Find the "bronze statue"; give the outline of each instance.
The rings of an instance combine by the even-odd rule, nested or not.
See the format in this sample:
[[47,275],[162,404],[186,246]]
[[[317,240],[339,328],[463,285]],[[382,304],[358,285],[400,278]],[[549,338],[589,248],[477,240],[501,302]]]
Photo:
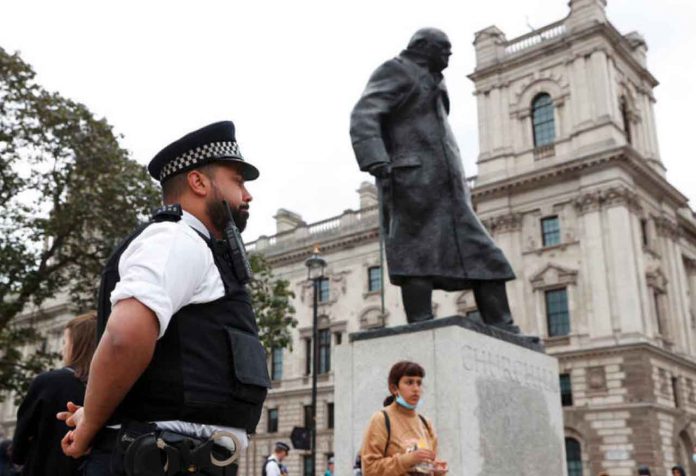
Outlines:
[[449,99],[442,72],[447,67],[452,46],[445,32],[432,28],[424,28],[414,34],[405,50],[376,69],[352,112],[350,133],[354,150],[360,169],[375,176],[380,195],[381,225],[385,243],[390,282],[401,287],[403,301],[409,323],[433,319],[431,299],[433,288],[449,291],[473,289],[479,311],[485,323],[516,334],[520,332],[512,320],[507,300],[505,282],[515,277],[510,265],[474,213],[456,141],[448,123]]

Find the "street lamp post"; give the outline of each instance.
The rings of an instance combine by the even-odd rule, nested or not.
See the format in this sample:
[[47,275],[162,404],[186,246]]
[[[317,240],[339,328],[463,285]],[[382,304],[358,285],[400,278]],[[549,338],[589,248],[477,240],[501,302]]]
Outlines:
[[317,392],[317,377],[319,370],[318,316],[318,300],[321,281],[324,276],[324,270],[326,266],[326,261],[320,257],[318,247],[316,247],[311,257],[306,260],[305,264],[308,270],[308,280],[311,280],[313,284],[313,298],[312,353],[312,381],[311,442],[311,455],[312,475],[316,475],[316,431],[317,427],[316,422]]

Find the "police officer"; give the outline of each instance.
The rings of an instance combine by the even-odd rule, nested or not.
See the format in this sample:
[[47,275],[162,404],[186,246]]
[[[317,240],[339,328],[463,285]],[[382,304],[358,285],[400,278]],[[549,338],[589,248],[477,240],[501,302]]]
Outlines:
[[273,454],[267,458],[262,472],[262,476],[279,476],[283,473],[282,469],[283,465],[281,463],[288,455],[290,448],[287,444],[281,441],[276,442]]
[[149,173],[162,184],[164,206],[155,212],[150,222],[139,228],[124,241],[107,263],[100,288],[99,315],[101,338],[91,366],[84,408],[72,406],[58,416],[74,427],[61,442],[65,453],[76,458],[90,451],[86,467],[86,475],[193,474],[236,475],[236,465],[229,465],[248,444],[247,435],[254,433],[270,383],[264,350],[260,343],[255,318],[245,284],[249,279],[248,263],[236,228],[244,230],[252,198],[245,183],[260,176],[257,169],[243,159],[236,140],[234,123],[227,121],[210,125],[186,135],[160,151],[148,165]]

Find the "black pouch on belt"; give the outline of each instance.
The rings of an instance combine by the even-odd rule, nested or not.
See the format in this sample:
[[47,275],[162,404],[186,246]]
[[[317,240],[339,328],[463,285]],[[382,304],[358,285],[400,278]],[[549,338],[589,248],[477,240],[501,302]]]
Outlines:
[[111,458],[111,472],[115,475],[123,475],[128,474],[124,465],[126,454],[129,448],[136,440],[144,435],[151,435],[154,439],[156,430],[156,425],[151,423],[146,423],[134,421],[127,421],[122,424],[117,437],[113,450]]
[[145,433],[135,439],[127,448],[124,459],[125,472],[129,476],[171,476],[185,473],[198,474],[202,470],[215,470],[211,454],[215,442],[211,439],[203,440],[174,432],[159,430],[153,433]]

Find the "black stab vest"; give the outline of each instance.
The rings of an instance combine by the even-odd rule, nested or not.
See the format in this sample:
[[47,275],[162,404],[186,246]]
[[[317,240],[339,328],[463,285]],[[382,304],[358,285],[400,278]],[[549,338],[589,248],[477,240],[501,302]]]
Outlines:
[[[248,291],[236,278],[230,265],[225,247],[198,233],[211,250],[225,288],[224,296],[208,303],[187,305],[174,314],[163,336],[158,340],[151,362],[120,404],[109,423],[120,423],[128,419],[148,422],[174,420],[241,428],[250,433],[254,433],[270,383],[264,350],[258,338],[258,330]],[[152,221],[141,226],[122,242],[108,261],[102,274],[98,306],[98,333],[101,338],[111,311],[110,295],[119,280],[118,265],[120,257],[131,242],[151,224],[158,221],[178,221],[181,217],[168,214],[155,215]]]

